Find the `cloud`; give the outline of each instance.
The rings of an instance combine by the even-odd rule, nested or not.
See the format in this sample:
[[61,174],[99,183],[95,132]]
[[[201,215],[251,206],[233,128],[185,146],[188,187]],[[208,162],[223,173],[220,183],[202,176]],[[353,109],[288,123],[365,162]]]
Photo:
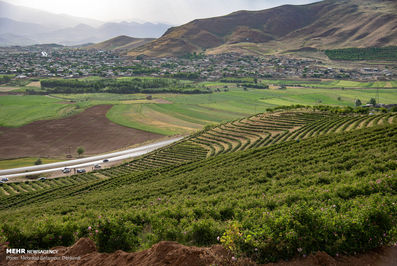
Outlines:
[[285,4],[305,4],[318,1],[319,0],[55,0],[5,0],[11,3],[36,8],[55,13],[63,13],[76,16],[92,18],[107,21],[115,21],[140,19],[141,20],[155,22],[166,22],[177,25],[182,24],[197,18],[203,18],[224,15],[239,10],[257,10],[269,8]]

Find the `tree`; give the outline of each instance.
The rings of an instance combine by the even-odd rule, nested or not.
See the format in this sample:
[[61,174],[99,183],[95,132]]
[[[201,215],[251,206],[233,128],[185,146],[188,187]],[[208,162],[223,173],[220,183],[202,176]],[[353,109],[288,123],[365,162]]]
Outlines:
[[376,105],[376,99],[375,98],[371,98],[369,102],[367,103],[374,105]]
[[34,164],[37,165],[41,165],[42,163],[42,162],[41,158],[38,158],[35,162]]
[[78,155],[81,156],[84,152],[85,151],[83,147],[78,147],[77,150]]
[[362,105],[362,103],[360,99],[356,99],[355,102],[355,106],[358,107]]

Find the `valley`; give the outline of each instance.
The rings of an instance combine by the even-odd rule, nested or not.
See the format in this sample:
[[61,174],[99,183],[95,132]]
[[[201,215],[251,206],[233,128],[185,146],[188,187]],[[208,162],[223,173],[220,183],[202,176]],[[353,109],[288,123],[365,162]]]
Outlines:
[[[64,7],[61,15],[33,8],[42,0],[19,6],[6,0],[0,3],[0,265],[144,265],[285,265],[397,265],[397,6],[394,0],[378,0],[266,1],[230,1],[226,6],[217,0],[207,2],[155,0],[138,3],[100,0],[90,7],[92,16],[113,16],[112,20],[74,16]],[[53,6],[76,7],[76,2],[59,0]],[[84,12],[88,1],[79,1],[79,11]],[[45,257],[34,257],[37,250],[49,254]],[[27,250],[30,260],[23,257],[22,250]],[[151,15],[151,22],[141,18]]]

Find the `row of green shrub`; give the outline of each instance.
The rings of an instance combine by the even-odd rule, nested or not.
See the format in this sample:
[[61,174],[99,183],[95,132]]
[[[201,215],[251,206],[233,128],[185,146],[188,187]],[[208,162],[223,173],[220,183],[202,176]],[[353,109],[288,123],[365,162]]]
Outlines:
[[326,50],[325,53],[330,59],[335,60],[385,60],[390,61],[397,60],[397,46],[390,46],[388,47],[379,47],[357,48],[350,48],[342,49]]
[[95,240],[101,251],[113,251],[119,249],[131,251],[147,248],[160,240],[172,240],[191,245],[208,245],[221,243],[239,256],[248,256],[259,262],[275,261],[322,250],[334,255],[361,252],[397,241],[397,162],[397,125],[390,125],[312,138],[298,142],[293,141],[267,147],[222,155],[177,167],[171,167],[121,176],[89,185],[44,193],[25,198],[24,204],[20,195],[11,196],[15,203],[0,212],[0,235],[14,247],[45,248],[60,245],[71,245],[78,237],[87,236]]
[[138,78],[133,78],[131,79],[103,79],[89,80],[67,79],[51,79],[41,80],[41,88],[47,93],[93,93],[97,92],[120,93],[185,93],[190,94],[207,93],[211,93],[210,89],[196,88],[189,84],[175,79],[157,78],[144,79]]
[[333,113],[338,114],[367,114],[374,111],[375,110],[384,113],[392,112],[396,112],[397,108],[395,107],[389,109],[383,108],[382,107],[378,108],[372,107],[373,108],[363,107],[355,107],[355,108],[348,106],[342,107],[338,106],[320,105],[312,106],[308,106],[297,104],[298,105],[279,106],[272,108],[267,108],[266,111],[270,112],[274,111],[287,110],[301,109],[301,108]]

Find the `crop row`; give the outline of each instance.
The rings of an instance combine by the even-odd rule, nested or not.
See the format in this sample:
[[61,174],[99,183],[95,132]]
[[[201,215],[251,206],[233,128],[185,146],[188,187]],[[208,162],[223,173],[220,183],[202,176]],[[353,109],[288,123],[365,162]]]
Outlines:
[[[87,237],[97,232],[93,237],[101,251],[111,252],[120,249],[127,251],[139,250],[163,240],[176,241],[184,244],[203,245],[207,246],[219,243],[217,237],[234,244],[232,251],[261,263],[289,258],[318,251],[325,251],[332,255],[346,253],[361,252],[395,242],[397,211],[395,204],[397,187],[396,178],[396,125],[387,125],[394,120],[386,116],[378,119],[378,126],[353,130],[354,126],[361,127],[365,121],[351,123],[346,132],[334,134],[316,134],[298,141],[281,141],[291,132],[287,130],[272,134],[271,140],[279,144],[264,147],[214,156],[205,160],[200,160],[124,174],[94,182],[76,184],[45,191],[15,194],[6,199],[7,205],[1,205],[0,220],[0,235],[14,247],[21,246],[41,248],[70,245],[74,239],[67,236]],[[326,127],[315,125],[311,129],[318,132]],[[347,122],[358,117],[350,116]],[[26,223],[27,218],[33,222]]]
[[90,183],[104,177],[112,178],[127,177],[134,173],[160,168],[166,168],[200,160],[220,154],[267,146],[293,140],[297,141],[314,136],[347,131],[382,124],[396,123],[396,117],[392,114],[368,115],[340,115],[323,112],[291,111],[282,113],[262,114],[223,124],[211,129],[196,133],[190,137],[171,145],[155,151],[122,165],[97,171],[100,175],[91,174],[77,175],[47,180],[38,182],[28,181],[21,183],[9,183],[0,185],[0,197],[8,197],[18,194],[33,194],[51,190],[58,187],[73,187],[78,186],[82,183]]
[[379,124],[383,123],[387,124],[393,121],[393,114],[365,115],[351,115],[353,114],[341,115],[324,112],[301,112],[290,112],[252,116],[248,118],[223,124],[219,126],[192,137],[191,141],[204,145],[208,149],[211,156],[223,153],[231,152],[270,145],[292,140],[298,140],[319,135],[337,132],[343,132]]

